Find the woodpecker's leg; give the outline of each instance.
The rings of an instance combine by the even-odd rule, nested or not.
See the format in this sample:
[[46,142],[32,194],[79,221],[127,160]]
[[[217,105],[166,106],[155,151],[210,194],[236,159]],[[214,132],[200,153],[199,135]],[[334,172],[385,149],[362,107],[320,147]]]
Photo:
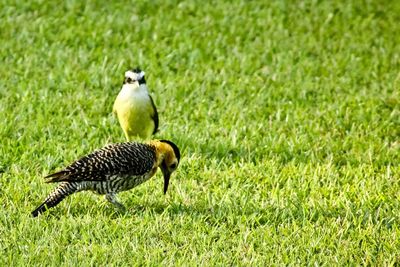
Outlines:
[[122,204],[117,200],[116,195],[115,193],[107,193],[105,196],[106,200],[113,204],[114,205],[118,208],[122,210],[126,210],[126,209],[123,204]]

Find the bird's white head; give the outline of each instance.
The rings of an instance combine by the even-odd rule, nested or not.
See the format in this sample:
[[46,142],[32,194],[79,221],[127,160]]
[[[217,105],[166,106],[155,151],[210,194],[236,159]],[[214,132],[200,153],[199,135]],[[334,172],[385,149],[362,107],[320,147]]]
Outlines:
[[133,84],[138,83],[140,86],[140,84],[144,84],[146,83],[145,78],[145,72],[140,69],[141,68],[137,68],[135,69],[126,71],[125,74],[124,84]]

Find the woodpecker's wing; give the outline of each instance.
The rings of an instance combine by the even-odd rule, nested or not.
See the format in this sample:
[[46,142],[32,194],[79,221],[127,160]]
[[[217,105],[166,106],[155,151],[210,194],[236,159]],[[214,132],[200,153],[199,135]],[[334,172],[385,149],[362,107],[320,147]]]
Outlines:
[[47,182],[78,181],[105,181],[113,179],[116,176],[137,176],[142,175],[150,171],[153,167],[156,159],[155,150],[153,147],[146,144],[134,143],[121,143],[119,144],[109,145],[86,156],[76,161],[64,169],[56,173],[47,176]]
[[152,117],[153,120],[155,125],[154,130],[152,134],[154,135],[158,130],[159,124],[159,118],[157,110],[153,100],[151,96],[152,95],[149,95],[152,107],[154,112],[151,117]]

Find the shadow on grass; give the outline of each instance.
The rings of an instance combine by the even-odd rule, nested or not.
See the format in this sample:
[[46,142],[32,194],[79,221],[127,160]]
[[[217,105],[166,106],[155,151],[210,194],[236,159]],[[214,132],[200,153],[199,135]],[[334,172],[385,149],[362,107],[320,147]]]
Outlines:
[[340,224],[346,222],[358,227],[365,226],[371,223],[380,224],[390,230],[398,220],[398,216],[394,214],[382,202],[372,206],[369,205],[349,207],[349,209],[345,209],[338,207],[306,207],[298,203],[292,203],[285,206],[270,205],[264,208],[260,208],[256,206],[249,206],[245,207],[217,205],[188,205],[181,203],[168,203],[156,202],[134,203],[125,203],[126,209],[124,210],[119,209],[108,203],[92,206],[69,206],[67,211],[62,212],[56,208],[49,210],[40,216],[47,218],[61,219],[66,216],[75,218],[103,216],[111,219],[130,218],[135,218],[139,220],[145,215],[166,216],[172,219],[183,215],[191,218],[191,220],[217,227],[223,225],[231,227],[235,227],[238,225],[244,225],[251,229],[266,226],[275,226],[284,224],[309,225],[321,225],[334,222]]
[[227,225],[233,227],[241,224],[253,229],[264,226],[274,226],[284,224],[299,224],[322,225],[334,221],[335,223],[347,221],[352,223],[352,225],[365,226],[372,222],[375,224],[380,224],[390,230],[396,222],[397,215],[389,216],[386,214],[382,214],[383,207],[379,205],[372,207],[354,207],[346,211],[337,207],[329,209],[322,207],[305,208],[298,205],[290,205],[286,207],[280,207],[272,205],[264,209],[254,207],[243,209],[226,206],[191,206],[180,203],[172,203],[168,204],[158,203],[147,203],[144,205],[137,206],[133,209],[135,214],[147,212],[170,216],[171,218],[183,215],[190,216],[213,226],[222,225]]
[[[214,142],[211,138],[204,142],[199,142],[195,139],[192,139],[188,137],[181,137],[177,143],[178,146],[187,153],[193,152],[198,153],[202,155],[206,158],[214,158],[218,160],[228,160],[231,162],[236,162],[240,161],[244,159],[254,161],[257,155],[248,151],[242,146],[234,146],[228,142],[222,143]],[[185,153],[182,154],[185,156]]]
[[[222,225],[220,224],[236,225],[242,222],[253,228],[268,224],[273,224],[274,216],[270,216],[271,210],[254,209],[252,210],[237,210],[230,207],[220,206],[216,205],[212,206],[192,205],[187,205],[180,203],[172,203],[168,204],[158,203],[146,203],[146,204],[137,206],[133,209],[135,214],[146,213],[154,213],[159,215],[168,216],[171,218],[177,217],[183,215],[191,217],[195,220],[199,220],[211,225]],[[273,212],[277,212],[275,208]]]

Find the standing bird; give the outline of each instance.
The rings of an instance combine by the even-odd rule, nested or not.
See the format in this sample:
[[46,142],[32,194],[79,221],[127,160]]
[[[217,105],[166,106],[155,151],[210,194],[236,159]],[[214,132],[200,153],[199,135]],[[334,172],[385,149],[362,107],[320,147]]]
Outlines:
[[123,209],[123,205],[117,201],[116,196],[118,192],[129,190],[141,184],[151,178],[156,173],[158,166],[161,170],[164,178],[164,195],[167,191],[171,174],[175,171],[180,161],[180,152],[177,146],[173,142],[166,140],[153,140],[146,144],[133,142],[114,144],[108,145],[76,161],[62,170],[53,174],[46,176],[48,183],[60,182],[59,186],[54,189],[48,196],[42,204],[31,213],[34,218],[49,208],[56,206],[59,203],[67,196],[80,191],[88,190],[93,191],[99,194],[105,194],[105,198],[110,202]]
[[157,111],[152,98],[149,94],[146,84],[145,77],[145,73],[138,68],[126,71],[123,86],[114,103],[113,111],[117,116],[120,124],[128,141],[132,141],[139,137],[140,138],[146,140],[156,133],[158,129],[159,120]]

